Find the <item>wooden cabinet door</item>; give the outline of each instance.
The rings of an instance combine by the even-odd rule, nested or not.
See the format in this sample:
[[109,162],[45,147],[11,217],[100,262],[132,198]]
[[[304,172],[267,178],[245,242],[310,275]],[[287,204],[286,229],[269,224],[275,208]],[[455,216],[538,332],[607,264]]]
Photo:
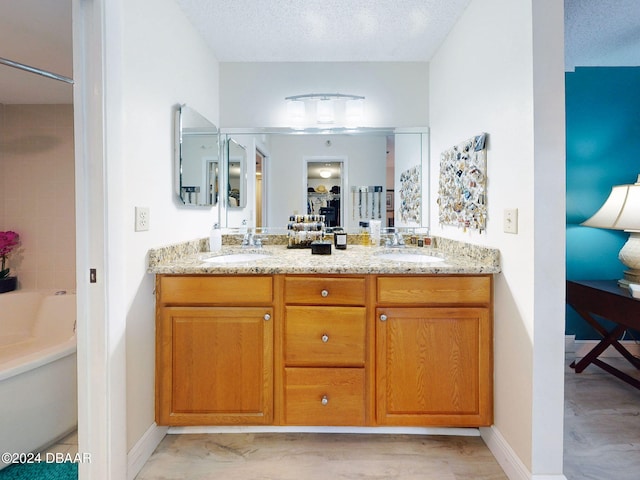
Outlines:
[[377,423],[384,425],[478,426],[492,424],[492,365],[491,350],[492,338],[489,311],[484,308],[381,308],[376,309],[376,369]]
[[159,351],[160,364],[158,370],[159,390],[157,410],[159,425],[271,424],[273,415],[273,312],[271,307],[166,307],[162,309]]

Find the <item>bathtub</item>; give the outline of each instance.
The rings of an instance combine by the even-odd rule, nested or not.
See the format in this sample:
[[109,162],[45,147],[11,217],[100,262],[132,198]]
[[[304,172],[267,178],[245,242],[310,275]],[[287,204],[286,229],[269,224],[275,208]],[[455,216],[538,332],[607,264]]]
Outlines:
[[[0,294],[0,452],[23,453],[35,452],[47,447],[74,430],[77,424],[76,323],[76,296],[72,293],[32,291],[23,290]],[[8,465],[0,461],[0,470]]]

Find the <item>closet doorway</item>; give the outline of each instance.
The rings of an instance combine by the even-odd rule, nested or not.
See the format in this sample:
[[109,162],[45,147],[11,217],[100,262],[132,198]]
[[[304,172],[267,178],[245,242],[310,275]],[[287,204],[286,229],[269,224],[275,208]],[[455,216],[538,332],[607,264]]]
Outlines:
[[325,215],[325,223],[327,227],[342,227],[346,229],[347,225],[344,204],[342,199],[347,177],[347,157],[304,157],[304,182],[306,186],[305,197],[306,206],[304,211],[308,214],[316,214]]

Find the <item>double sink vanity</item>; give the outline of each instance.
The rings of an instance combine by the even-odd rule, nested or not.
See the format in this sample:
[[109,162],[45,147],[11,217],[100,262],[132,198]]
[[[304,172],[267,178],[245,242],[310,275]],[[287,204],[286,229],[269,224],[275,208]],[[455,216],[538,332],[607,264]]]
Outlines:
[[493,274],[500,272],[498,251],[440,238],[433,239],[437,248],[408,247],[395,249],[349,245],[346,250],[332,249],[332,255],[312,255],[309,249],[288,249],[278,236],[266,237],[260,249],[243,248],[229,235],[221,252],[209,253],[206,238],[150,251],[148,271],[156,275],[156,420],[159,425],[182,426],[228,425],[319,426],[437,426],[478,427],[492,424],[493,385],[492,342]]

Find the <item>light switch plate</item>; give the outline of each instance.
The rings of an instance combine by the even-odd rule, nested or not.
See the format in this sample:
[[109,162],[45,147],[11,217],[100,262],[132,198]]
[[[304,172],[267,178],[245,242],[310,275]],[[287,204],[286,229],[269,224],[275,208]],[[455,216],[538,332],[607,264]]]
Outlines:
[[149,207],[135,207],[135,232],[142,231],[149,231]]
[[504,224],[503,228],[505,233],[509,233],[516,234],[518,233],[518,209],[504,209]]

